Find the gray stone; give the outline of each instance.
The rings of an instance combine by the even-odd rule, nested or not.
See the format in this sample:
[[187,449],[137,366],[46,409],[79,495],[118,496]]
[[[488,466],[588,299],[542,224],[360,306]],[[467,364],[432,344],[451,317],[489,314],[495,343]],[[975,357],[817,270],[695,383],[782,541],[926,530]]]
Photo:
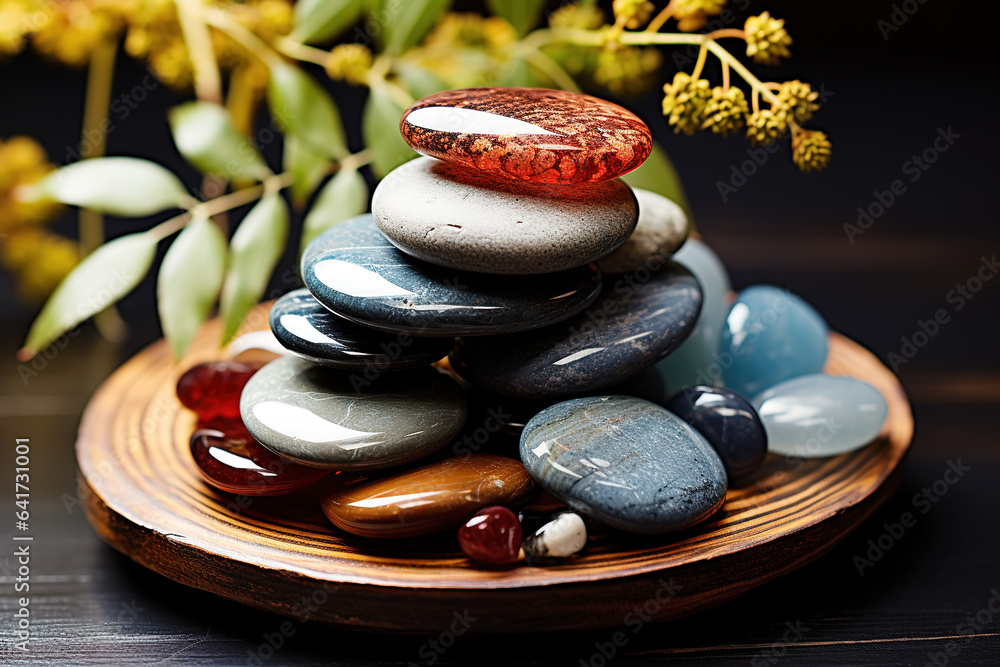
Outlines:
[[661,260],[670,258],[686,240],[689,232],[688,218],[680,206],[663,196],[647,190],[633,189],[638,203],[639,215],[636,228],[626,242],[611,254],[598,260],[598,267],[606,274],[623,274],[630,273],[642,267],[649,267],[650,260],[657,258]]
[[626,183],[616,180],[570,185],[531,184],[495,178],[427,157],[409,161],[384,177],[373,195],[372,210],[376,225],[395,246],[414,257],[449,268],[495,274],[535,274],[557,272],[587,264],[615,250],[629,237],[636,225],[638,211],[635,197]]
[[275,360],[258,371],[245,386],[240,403],[241,416],[251,434],[265,446],[278,454],[303,465],[342,470],[370,470],[391,467],[422,458],[448,444],[464,425],[467,410],[464,392],[453,379],[431,368],[382,374],[370,379],[363,373],[348,373],[289,356]]
[[528,422],[521,437],[519,455],[534,481],[575,510],[609,526],[633,533],[659,534],[677,531],[704,520],[719,508],[725,499],[728,481],[723,463],[702,435],[669,411],[648,401],[626,396],[604,396],[568,400],[545,409]]

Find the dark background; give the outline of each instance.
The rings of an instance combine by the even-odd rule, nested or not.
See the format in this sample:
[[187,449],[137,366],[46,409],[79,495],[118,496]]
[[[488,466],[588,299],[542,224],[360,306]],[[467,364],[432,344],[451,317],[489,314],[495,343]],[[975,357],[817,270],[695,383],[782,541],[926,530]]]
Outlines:
[[[613,662],[624,665],[669,660],[683,662],[750,661],[781,639],[787,621],[809,627],[802,639],[768,655],[776,664],[924,664],[947,644],[967,615],[984,607],[1000,582],[996,487],[1000,474],[996,424],[1000,402],[1000,362],[996,342],[1000,281],[992,280],[957,312],[946,296],[969,279],[1000,247],[993,202],[998,188],[995,2],[926,1],[885,40],[877,23],[891,18],[893,2],[863,1],[816,3],[775,0],[751,3],[745,15],[767,9],[786,20],[794,40],[793,58],[780,68],[755,68],[762,78],[807,80],[830,95],[811,125],[827,131],[834,143],[834,162],[823,174],[801,174],[795,169],[785,146],[724,201],[716,185],[747,159],[747,143],[737,138],[675,136],[659,114],[659,92],[624,102],[645,118],[680,170],[699,230],[729,266],[735,288],[762,282],[788,287],[814,304],[834,327],[886,359],[942,307],[952,319],[898,371],[914,405],[917,432],[900,491],[865,524],[821,560],[721,608],[671,625],[650,628],[634,638]],[[133,335],[119,348],[96,338],[90,325],[28,382],[22,380],[13,356],[37,307],[18,302],[8,275],[0,275],[0,429],[5,439],[30,436],[34,445],[33,512],[39,534],[32,576],[33,659],[92,664],[125,663],[246,664],[247,656],[281,621],[174,584],[133,564],[98,541],[78,507],[66,508],[59,498],[74,491],[73,439],[81,408],[98,383],[126,357],[159,336],[151,280],[120,304]],[[0,66],[0,137],[26,133],[39,139],[57,164],[76,146],[82,115],[84,72],[49,65],[28,53]],[[309,626],[300,628],[271,664],[419,664],[423,638],[374,637]],[[581,664],[607,636],[593,633],[500,640],[462,637],[440,663]],[[161,85],[108,136],[108,153],[152,158],[176,170],[194,190],[200,180],[173,150],[163,111],[185,98]],[[941,477],[950,459],[973,467],[876,565],[859,576],[851,560],[912,506],[911,496]],[[949,664],[997,664],[1000,659],[1000,615],[995,615]],[[851,243],[843,228],[898,178],[908,188],[869,229]],[[910,182],[902,164],[931,145],[942,127],[960,136],[916,182]],[[357,128],[364,91],[330,84],[348,126]],[[0,554],[0,628],[8,629],[13,574],[5,552]],[[114,97],[125,94],[145,75],[141,66],[123,57],[116,73]],[[108,221],[110,235],[148,227],[150,221]],[[68,211],[58,228],[72,234],[74,216]],[[0,543],[9,543],[7,519],[0,522]],[[274,165],[280,153],[277,143],[265,150]],[[662,80],[673,77],[669,51]]]

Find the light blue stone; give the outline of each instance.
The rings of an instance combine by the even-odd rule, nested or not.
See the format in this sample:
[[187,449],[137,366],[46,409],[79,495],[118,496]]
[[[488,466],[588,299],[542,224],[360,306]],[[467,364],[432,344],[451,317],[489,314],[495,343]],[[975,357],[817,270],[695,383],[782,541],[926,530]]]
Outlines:
[[718,348],[718,362],[722,371],[723,385],[744,396],[755,396],[785,380],[822,371],[828,352],[828,328],[822,316],[805,301],[785,290],[770,285],[756,285],[741,291],[730,309],[723,325]]
[[689,386],[702,385],[716,385],[721,383],[720,374],[710,375],[716,362],[719,338],[728,310],[727,298],[732,288],[725,267],[717,255],[705,243],[690,237],[683,246],[673,255],[673,261],[687,268],[696,278],[702,287],[703,301],[701,313],[693,331],[681,345],[665,359],[657,364],[657,369],[663,378],[666,385],[668,397]]
[[756,397],[752,402],[763,422],[768,439],[768,450],[772,453],[803,458],[817,458],[837,455],[857,449],[871,442],[879,435],[886,419],[888,409],[884,397],[871,385],[853,378],[820,374],[811,374],[783,382]]

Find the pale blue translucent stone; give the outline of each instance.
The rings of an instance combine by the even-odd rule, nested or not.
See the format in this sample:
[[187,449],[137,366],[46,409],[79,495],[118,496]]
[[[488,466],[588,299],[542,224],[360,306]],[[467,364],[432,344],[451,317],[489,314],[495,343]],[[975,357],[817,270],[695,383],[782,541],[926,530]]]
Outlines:
[[728,310],[727,299],[731,286],[725,267],[717,255],[705,243],[690,237],[673,256],[673,261],[685,267],[696,277],[702,288],[703,300],[702,309],[695,327],[689,336],[674,352],[657,364],[657,369],[665,381],[667,398],[688,386],[701,385],[717,385],[721,383],[721,377],[718,371],[711,377],[720,334]]
[[770,285],[756,285],[741,291],[729,310],[720,335],[717,360],[722,373],[722,384],[743,396],[755,396],[785,380],[821,371],[826,361],[828,350],[828,328],[822,316],[805,301],[785,290]]
[[817,458],[837,455],[857,449],[873,441],[879,434],[886,419],[888,407],[884,398],[872,385],[852,378],[819,374],[811,374],[783,382],[754,398],[752,404],[757,410],[768,437],[768,451],[775,454],[805,458]]

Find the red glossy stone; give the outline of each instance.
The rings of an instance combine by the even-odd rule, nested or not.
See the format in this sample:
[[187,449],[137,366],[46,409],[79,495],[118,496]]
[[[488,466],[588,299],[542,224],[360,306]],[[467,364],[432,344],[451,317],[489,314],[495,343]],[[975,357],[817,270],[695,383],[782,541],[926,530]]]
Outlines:
[[522,540],[522,528],[517,516],[510,510],[501,506],[492,506],[479,511],[458,530],[458,542],[463,552],[471,559],[490,564],[501,565],[517,561]]
[[236,362],[208,362],[194,366],[182,375],[177,384],[176,392],[181,403],[198,414],[200,423],[210,424],[216,420],[240,420],[239,404],[243,387],[253,374],[258,370],[258,366]]
[[244,437],[239,432],[229,434],[213,429],[199,429],[193,433],[190,442],[191,453],[204,479],[213,486],[223,491],[246,496],[269,496],[287,494],[305,487],[325,476],[329,471],[305,467],[282,459],[265,448],[248,434]]
[[407,143],[419,153],[516,180],[544,183],[568,184],[614,179],[635,169],[648,157],[652,148],[652,138],[648,127],[636,116],[618,105],[590,96],[571,92],[529,88],[479,88],[442,92],[423,98],[410,107],[402,117],[400,130]]

